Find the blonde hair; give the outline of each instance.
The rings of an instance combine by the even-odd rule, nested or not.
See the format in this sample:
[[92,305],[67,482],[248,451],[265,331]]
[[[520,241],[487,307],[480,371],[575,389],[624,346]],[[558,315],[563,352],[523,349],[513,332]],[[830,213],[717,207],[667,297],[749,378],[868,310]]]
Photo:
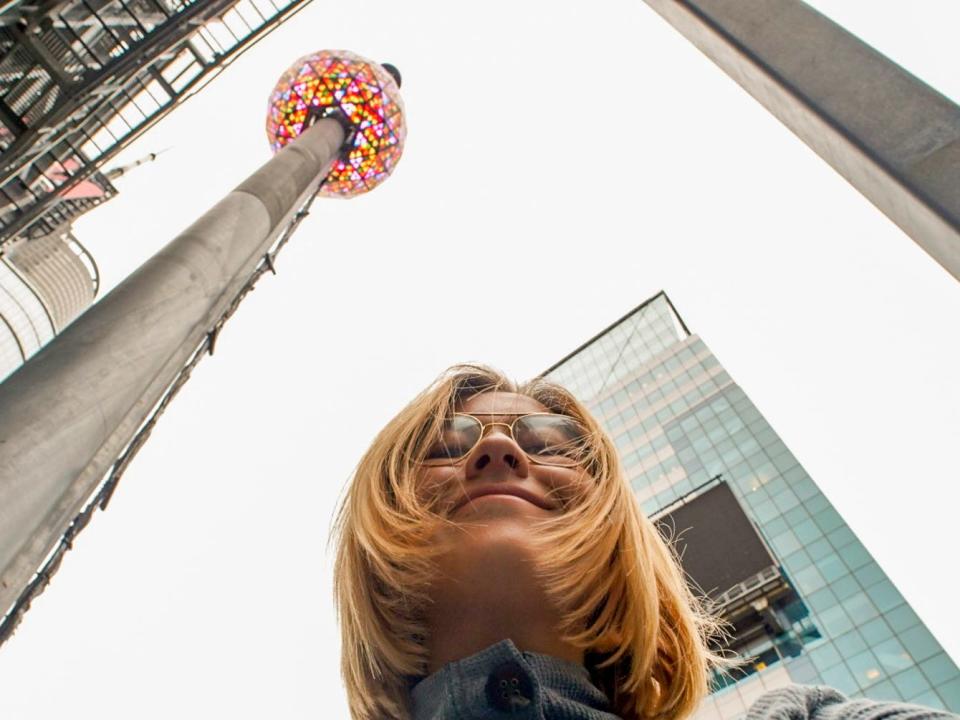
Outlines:
[[594,481],[566,509],[562,518],[544,521],[535,535],[543,565],[538,569],[546,593],[562,612],[561,637],[583,651],[592,679],[611,701],[612,710],[626,720],[680,720],[692,713],[708,691],[710,668],[729,664],[709,648],[718,626],[688,587],[674,553],[641,510],[621,470],[616,447],[589,412],[567,389],[540,378],[518,386],[493,369],[476,365],[453,366],[413,400],[379,433],[358,465],[334,522],[333,533],[337,546],[333,587],[342,636],[342,670],[353,720],[409,719],[409,688],[427,673],[423,609],[427,606],[438,548],[430,539],[446,518],[417,492],[418,461],[439,432],[443,419],[468,397],[495,389],[530,396],[551,411],[576,417],[590,432],[589,452],[583,463]]

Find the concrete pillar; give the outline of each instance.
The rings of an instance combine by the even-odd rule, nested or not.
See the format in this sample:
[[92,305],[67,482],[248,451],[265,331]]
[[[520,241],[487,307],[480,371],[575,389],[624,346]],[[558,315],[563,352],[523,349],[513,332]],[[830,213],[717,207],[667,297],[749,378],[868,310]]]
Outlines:
[[960,276],[960,107],[800,0],[644,0],[796,134],[956,278]]
[[245,282],[293,215],[312,194],[344,144],[344,130],[335,119],[321,120],[290,144],[73,323],[0,386],[0,615],[5,614],[167,388]]

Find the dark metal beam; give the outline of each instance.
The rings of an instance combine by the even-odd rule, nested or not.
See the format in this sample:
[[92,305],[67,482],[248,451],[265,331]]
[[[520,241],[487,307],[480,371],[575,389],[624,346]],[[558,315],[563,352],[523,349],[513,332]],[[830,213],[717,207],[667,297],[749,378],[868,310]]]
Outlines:
[[960,280],[960,107],[823,15],[799,0],[644,0],[797,135],[956,278]]
[[[207,17],[211,11],[221,12],[229,9],[236,0],[216,0],[210,3],[194,2],[156,28],[129,50],[111,59],[102,69],[88,72],[71,87],[64,87],[64,93],[51,111],[38,120],[35,126],[18,136],[14,143],[0,155],[0,180],[5,181],[16,171],[18,158],[23,155],[26,148],[36,141],[38,133],[45,127],[56,127],[70,119],[83,105],[95,89],[108,83],[122,85],[129,77],[143,66],[154,61],[158,55],[180,42],[190,31],[191,20]],[[97,27],[112,33],[112,27],[102,23]]]

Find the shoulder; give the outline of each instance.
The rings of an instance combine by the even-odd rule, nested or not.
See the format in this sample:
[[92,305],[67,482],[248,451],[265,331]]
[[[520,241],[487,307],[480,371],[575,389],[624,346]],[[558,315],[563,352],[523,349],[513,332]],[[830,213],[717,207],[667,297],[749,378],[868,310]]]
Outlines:
[[747,712],[746,720],[956,720],[957,715],[941,710],[898,702],[880,702],[862,698],[850,699],[833,688],[817,686],[790,685],[767,692],[757,699]]

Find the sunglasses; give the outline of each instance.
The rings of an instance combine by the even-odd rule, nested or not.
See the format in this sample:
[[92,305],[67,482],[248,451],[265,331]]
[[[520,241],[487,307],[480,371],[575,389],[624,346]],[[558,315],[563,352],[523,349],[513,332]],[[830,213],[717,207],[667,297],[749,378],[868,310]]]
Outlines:
[[[485,423],[471,414],[457,413],[444,421],[440,435],[429,447],[421,464],[429,466],[457,464],[468,456],[482,439],[487,428],[497,426],[507,429],[509,435],[525,454],[530,461],[536,464],[569,467],[580,465],[583,461],[588,445],[587,440],[589,432],[581,423],[569,416],[549,413],[531,413],[518,415],[512,423]],[[514,413],[497,413],[501,416]]]

